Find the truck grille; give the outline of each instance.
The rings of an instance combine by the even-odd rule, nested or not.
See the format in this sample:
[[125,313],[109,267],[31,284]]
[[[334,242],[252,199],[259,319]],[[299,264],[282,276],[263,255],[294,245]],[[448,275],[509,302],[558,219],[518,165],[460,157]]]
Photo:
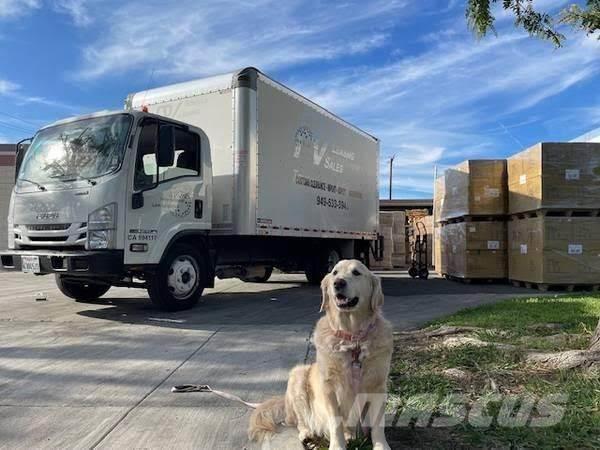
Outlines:
[[25,228],[29,231],[54,231],[67,230],[72,225],[70,224],[34,224],[30,225],[24,225]]
[[73,247],[84,248],[87,237],[87,222],[79,222],[81,223],[57,224],[33,224],[15,225],[13,229],[16,247],[24,248]]

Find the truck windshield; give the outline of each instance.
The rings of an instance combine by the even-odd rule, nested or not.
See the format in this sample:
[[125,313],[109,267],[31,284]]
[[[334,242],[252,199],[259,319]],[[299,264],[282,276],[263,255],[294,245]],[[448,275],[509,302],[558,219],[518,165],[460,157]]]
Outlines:
[[37,133],[30,147],[27,151],[19,173],[18,180],[45,184],[53,182],[68,181],[79,179],[92,179],[115,171],[120,167],[123,156],[125,144],[132,119],[131,115],[123,114],[85,119],[44,129]]

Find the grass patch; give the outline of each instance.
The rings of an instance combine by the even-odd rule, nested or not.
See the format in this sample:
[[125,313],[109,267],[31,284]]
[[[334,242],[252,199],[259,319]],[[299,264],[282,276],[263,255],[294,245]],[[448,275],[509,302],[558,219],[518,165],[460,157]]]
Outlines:
[[557,333],[555,329],[531,328],[539,324],[562,324],[561,331],[569,333],[578,333],[589,332],[595,328],[600,316],[600,295],[587,295],[543,297],[521,298],[509,300],[495,304],[462,310],[446,318],[433,321],[429,325],[437,326],[442,324],[451,325],[467,325],[485,328],[489,330],[501,330],[508,332],[510,336],[522,336],[536,333],[541,335]]
[[[428,420],[412,421],[408,425],[389,427],[387,431],[392,448],[600,448],[600,377],[598,373],[579,369],[551,372],[525,365],[523,355],[526,350],[553,351],[585,348],[600,316],[600,295],[571,295],[510,300],[492,305],[464,310],[430,324],[434,326],[446,325],[479,327],[483,329],[469,335],[483,341],[511,344],[514,348],[501,350],[493,346],[474,346],[448,347],[444,345],[444,338],[409,338],[398,336],[392,365],[389,407],[399,418],[406,407],[428,409],[425,394],[433,395],[437,406]],[[463,400],[466,418],[453,426],[434,428],[435,419],[443,415],[454,395]],[[556,401],[564,410],[563,418],[550,426],[536,427],[531,425],[544,418],[550,410],[538,401],[550,395],[564,395],[565,402]],[[485,404],[481,412],[492,417],[488,426],[475,426],[470,417],[478,403]],[[448,368],[454,371],[450,377]]]

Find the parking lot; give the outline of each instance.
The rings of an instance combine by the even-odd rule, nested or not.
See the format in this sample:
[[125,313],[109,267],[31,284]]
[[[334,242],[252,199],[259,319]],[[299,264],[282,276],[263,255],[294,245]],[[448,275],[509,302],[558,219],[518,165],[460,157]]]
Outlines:
[[[152,308],[145,291],[114,288],[98,303],[77,303],[61,295],[55,287],[53,278],[0,272],[0,447],[5,448],[133,448],[187,448],[228,449],[247,447],[246,431],[249,409],[209,394],[171,394],[172,385],[187,383],[209,384],[214,388],[231,392],[255,403],[284,392],[287,372],[294,365],[310,359],[309,342],[312,327],[319,316],[320,290],[306,284],[304,276],[277,274],[266,284],[248,284],[235,280],[217,281],[216,287],[204,293],[204,302],[190,312],[164,313]],[[426,281],[412,280],[402,272],[388,272],[383,275],[386,315],[398,330],[416,327],[431,319],[468,307],[532,292],[507,285],[466,285],[435,278]],[[290,429],[273,448],[301,447]],[[36,292],[46,293],[46,301],[36,301]]]

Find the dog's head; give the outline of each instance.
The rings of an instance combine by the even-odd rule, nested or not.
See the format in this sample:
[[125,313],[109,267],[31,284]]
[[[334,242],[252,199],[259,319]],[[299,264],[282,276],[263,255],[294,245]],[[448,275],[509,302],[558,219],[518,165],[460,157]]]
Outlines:
[[357,260],[342,260],[336,264],[332,271],[321,281],[322,297],[321,311],[328,311],[332,308],[342,313],[353,312],[361,312],[367,314],[377,312],[383,304],[384,300],[382,292],[380,279],[371,272],[364,264]]

